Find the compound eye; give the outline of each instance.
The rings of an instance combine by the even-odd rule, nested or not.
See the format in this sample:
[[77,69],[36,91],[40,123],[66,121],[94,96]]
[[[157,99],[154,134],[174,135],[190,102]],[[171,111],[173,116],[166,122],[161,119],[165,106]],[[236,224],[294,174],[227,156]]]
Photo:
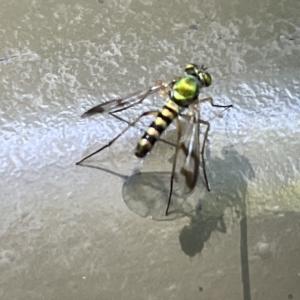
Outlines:
[[209,73],[204,72],[203,75],[204,83],[206,87],[210,86],[211,85],[211,81],[212,81],[211,77]]
[[193,64],[187,64],[185,68],[185,72],[190,75],[196,75],[197,71],[198,70],[197,65]]

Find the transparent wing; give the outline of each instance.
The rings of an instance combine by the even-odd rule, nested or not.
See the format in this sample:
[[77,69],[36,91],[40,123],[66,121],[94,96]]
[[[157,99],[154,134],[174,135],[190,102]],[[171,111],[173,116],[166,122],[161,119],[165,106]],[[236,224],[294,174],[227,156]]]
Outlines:
[[165,93],[166,88],[170,85],[169,84],[163,83],[158,81],[156,85],[153,86],[146,90],[136,92],[129,95],[123,98],[118,98],[112,99],[104,103],[95,106],[85,112],[82,116],[83,117],[87,117],[97,113],[112,112],[118,112],[129,108],[142,102],[145,98],[154,93],[160,91],[161,93]]
[[192,191],[196,184],[198,177],[199,171],[200,157],[199,159],[200,154],[199,133],[200,135],[199,124],[199,115],[198,104],[192,108],[190,116],[185,115],[184,118],[189,121],[189,122],[185,137],[185,141],[181,143],[180,147],[184,156],[183,160],[182,158],[183,163],[180,168],[180,178],[183,177],[179,181],[183,181],[183,183],[181,182],[183,192],[187,193]]
[[[180,147],[185,157],[182,161],[184,162],[180,170],[180,174],[185,180],[180,179],[179,181],[184,181],[184,185],[181,189],[185,192],[191,192],[194,188],[197,182],[198,177],[199,173],[200,157],[201,155],[201,163],[203,171],[204,179],[207,190],[210,191],[206,171],[204,152],[210,126],[210,122],[200,119],[200,104],[206,101],[210,102],[212,106],[217,107],[226,108],[222,111],[224,111],[233,106],[231,105],[215,105],[210,97],[208,98],[200,99],[198,102],[190,107],[191,112],[191,116],[184,115],[183,117],[189,120],[188,130],[186,135],[185,142],[181,143]],[[200,137],[200,124],[206,126],[202,142],[201,149],[200,148],[199,135]]]

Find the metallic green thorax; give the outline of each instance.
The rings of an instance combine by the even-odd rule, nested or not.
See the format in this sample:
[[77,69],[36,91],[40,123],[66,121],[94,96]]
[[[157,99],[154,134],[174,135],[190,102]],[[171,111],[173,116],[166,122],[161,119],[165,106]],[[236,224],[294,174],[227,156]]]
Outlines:
[[185,75],[187,76],[183,77],[177,81],[175,83],[172,89],[171,94],[171,98],[177,105],[182,106],[187,106],[193,102],[198,96],[200,87],[201,87],[200,81],[194,76],[192,75]]
[[200,69],[194,64],[187,64],[185,70],[185,76],[174,82],[172,89],[170,92],[170,96],[173,102],[175,102],[178,106],[183,107],[187,107],[197,99],[201,88],[209,86],[211,83],[211,78],[209,74],[205,70],[202,66]]

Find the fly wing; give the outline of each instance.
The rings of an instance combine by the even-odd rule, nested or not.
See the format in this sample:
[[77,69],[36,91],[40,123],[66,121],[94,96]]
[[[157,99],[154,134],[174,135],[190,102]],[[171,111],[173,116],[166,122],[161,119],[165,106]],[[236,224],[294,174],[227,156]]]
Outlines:
[[179,171],[180,172],[179,181],[181,181],[180,185],[183,185],[182,189],[184,193],[188,193],[192,191],[196,184],[198,178],[199,170],[200,158],[199,160],[200,151],[199,136],[200,132],[199,127],[199,115],[198,108],[192,109],[192,114],[190,117],[188,126],[187,131],[185,137],[185,141],[181,143],[181,149],[184,156],[182,165]]
[[[200,161],[200,154],[201,156],[201,162],[203,171],[204,179],[205,184],[208,191],[210,190],[207,177],[205,164],[204,157],[204,151],[205,143],[207,139],[210,123],[201,119],[200,118],[200,101],[194,105],[191,105],[191,116],[184,115],[184,119],[190,118],[187,131],[184,142],[180,146],[181,151],[184,156],[181,160],[183,163],[179,171],[179,181],[181,186],[181,190],[186,193],[191,192],[194,188],[197,182],[198,177],[199,173]],[[206,130],[204,134],[200,152],[200,143],[199,139],[200,135],[200,124],[206,125]],[[225,106],[224,111],[231,107],[231,105]]]
[[163,84],[158,82],[157,85],[155,85],[146,90],[136,92],[129,95],[123,98],[120,98],[112,99],[104,103],[95,106],[85,112],[82,116],[83,117],[87,117],[98,113],[111,112],[116,112],[127,109],[135,105],[140,103],[148,96],[160,90],[164,90],[167,86],[167,84]]

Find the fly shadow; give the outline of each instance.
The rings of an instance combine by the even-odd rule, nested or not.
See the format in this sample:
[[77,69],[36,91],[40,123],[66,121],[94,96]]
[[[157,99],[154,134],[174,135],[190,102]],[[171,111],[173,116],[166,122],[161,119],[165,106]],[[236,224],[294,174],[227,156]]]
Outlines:
[[220,217],[228,207],[234,207],[238,210],[241,210],[241,204],[244,201],[247,188],[247,180],[254,178],[254,173],[248,160],[244,157],[240,155],[230,146],[222,148],[222,154],[225,159],[207,157],[207,167],[211,191],[207,192],[202,176],[199,176],[195,189],[189,194],[182,194],[180,189],[175,181],[169,215],[165,217],[165,210],[168,197],[170,182],[170,172],[151,172],[135,173],[127,178],[123,185],[123,200],[130,209],[137,214],[143,217],[151,217],[155,220],[169,220],[187,216],[191,219],[190,229],[204,226],[193,225],[198,222],[205,224],[209,224],[210,231],[219,228]]
[[188,217],[190,221],[189,225],[183,227],[179,235],[179,241],[183,252],[188,256],[193,257],[202,251],[212,232],[217,231],[223,233],[227,231],[224,219],[225,210],[231,209],[236,214],[240,221],[240,251],[243,300],[251,300],[250,287],[250,278],[249,271],[247,235],[248,234],[246,208],[246,198],[248,181],[254,179],[255,175],[254,171],[248,159],[237,152],[233,146],[226,146],[221,151],[223,158],[207,158],[207,167],[211,191],[208,193],[202,180],[198,180],[197,185],[192,194],[185,196],[180,195],[175,188],[172,198],[172,205],[168,216],[164,215],[167,197],[169,189],[170,173],[137,173],[127,178],[123,186],[123,198],[128,207],[136,213],[144,217],[150,216],[154,219],[159,220],[169,220],[184,216]]
[[226,226],[224,220],[224,216],[225,210],[230,209],[242,220],[246,217],[246,199],[248,180],[253,180],[255,176],[254,172],[248,159],[238,153],[232,146],[222,148],[222,154],[225,159],[217,158],[209,160],[209,169],[214,173],[211,182],[211,191],[205,194],[203,198],[199,201],[199,206],[202,210],[196,210],[194,214],[186,214],[190,219],[190,224],[182,229],[179,238],[182,249],[185,254],[192,257],[201,252],[205,243],[209,238],[212,232],[215,231],[226,233]]
[[122,190],[123,199],[127,206],[135,213],[143,217],[151,217],[155,220],[164,221],[175,219],[181,217],[188,217],[190,220],[189,225],[184,226],[179,235],[179,241],[183,252],[188,256],[193,257],[202,251],[212,232],[217,231],[222,233],[226,233],[226,225],[224,219],[225,210],[231,209],[239,218],[240,222],[240,242],[241,270],[244,300],[251,300],[250,291],[250,282],[248,258],[247,231],[246,198],[248,181],[254,179],[255,174],[248,159],[237,152],[233,146],[226,146],[221,150],[222,158],[211,158],[208,154],[206,156],[208,175],[211,191],[207,192],[202,176],[199,176],[196,186],[192,193],[183,196],[175,183],[173,192],[169,215],[165,217],[165,210],[168,198],[170,179],[170,172],[136,172],[130,176],[127,176],[105,168],[84,164],[82,166],[94,168],[111,174],[121,178],[124,182]]

